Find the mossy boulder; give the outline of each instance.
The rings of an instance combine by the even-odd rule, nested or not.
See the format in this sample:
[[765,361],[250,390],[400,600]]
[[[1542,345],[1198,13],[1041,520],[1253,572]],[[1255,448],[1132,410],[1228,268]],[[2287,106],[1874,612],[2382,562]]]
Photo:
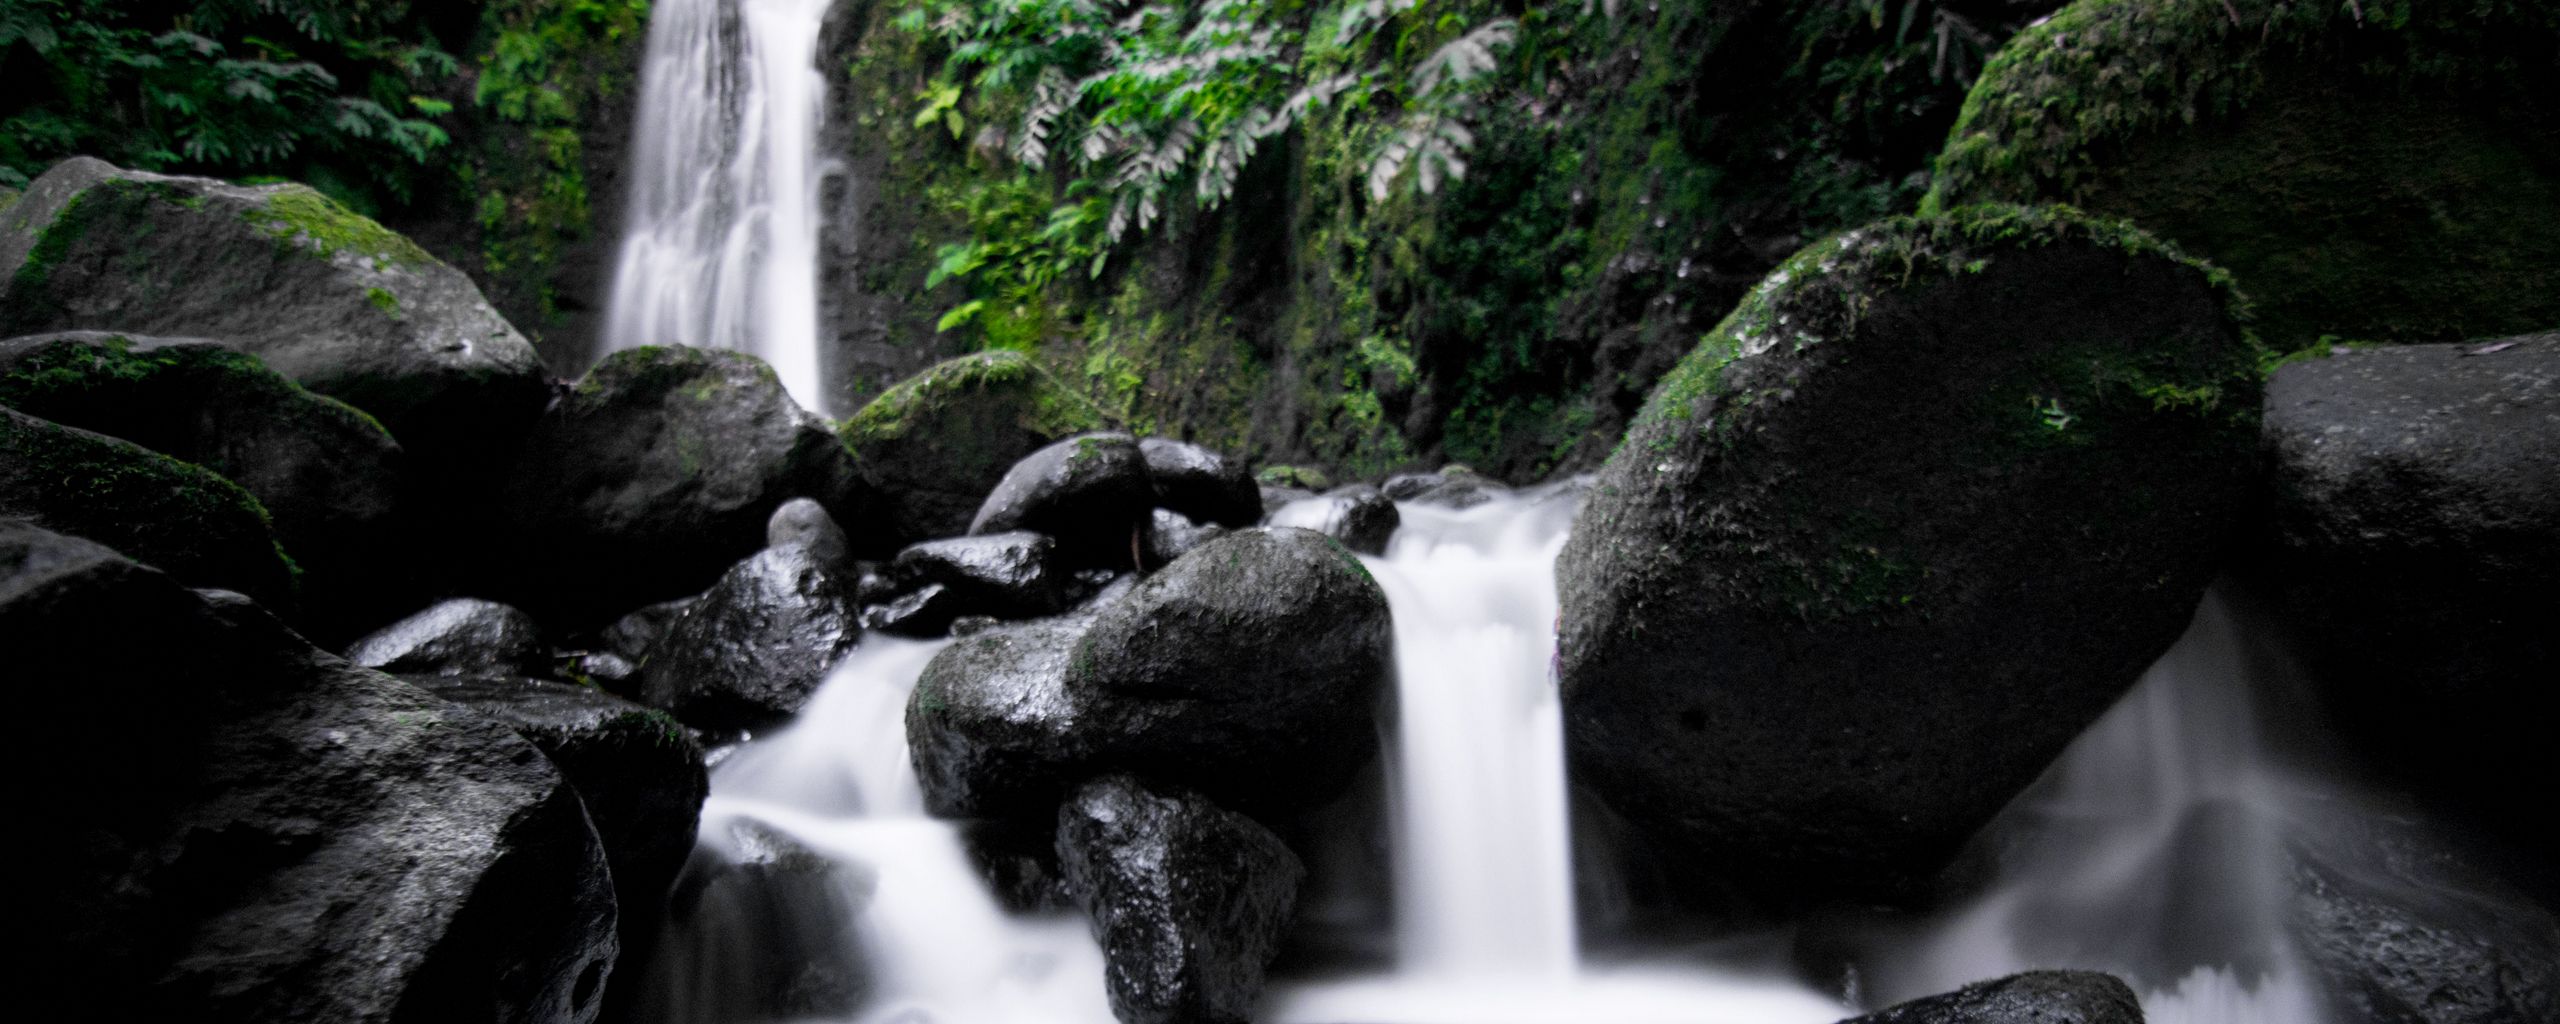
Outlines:
[[1107,419],[1098,407],[1061,384],[1022,352],[989,351],[942,362],[893,387],[843,422],[838,435],[855,458],[861,478],[882,496],[876,523],[899,544],[966,533],[983,499],[1016,463],[1038,449],[1072,435],[1105,428]]
[[1598,479],[1559,560],[1561,680],[1575,777],[1675,853],[1695,876],[1792,898],[1895,889],[1935,870],[2179,637],[2221,561],[2255,475],[2259,359],[2226,279],[2129,227],[2052,208],[1990,207],[1882,222],[1820,242],[1780,267],[1661,383]]
[[2327,335],[2405,343],[2535,331],[2560,322],[2560,60],[2560,7],[2528,0],[2449,4],[2402,0],[2318,4],[2260,0],[2082,0],[2011,40],[1983,73],[1941,157],[1933,203],[2064,201],[2099,214],[2122,217],[2232,271],[2259,307],[2261,334],[2282,351],[2303,347]]
[[162,569],[192,585],[223,588],[246,594],[273,609],[291,609],[295,602],[298,571],[277,542],[268,515],[255,498],[217,473],[125,441],[0,408],[0,516],[23,516],[51,530],[92,540]]
[[0,341],[0,404],[59,423],[111,435],[217,472],[254,496],[272,518],[276,534],[305,572],[303,628],[325,641],[341,640],[415,606],[425,594],[425,573],[407,535],[413,527],[408,456],[377,421],[342,402],[310,392],[247,354],[214,343],[91,332],[70,332]]
[[542,407],[544,383],[533,347],[485,303],[473,283],[401,236],[300,184],[250,186],[125,170],[88,157],[64,161],[33,182],[27,196],[0,217],[0,335],[95,329],[209,339],[246,351],[312,390],[341,399],[382,419],[411,452],[438,463],[485,459],[492,443],[511,436]]

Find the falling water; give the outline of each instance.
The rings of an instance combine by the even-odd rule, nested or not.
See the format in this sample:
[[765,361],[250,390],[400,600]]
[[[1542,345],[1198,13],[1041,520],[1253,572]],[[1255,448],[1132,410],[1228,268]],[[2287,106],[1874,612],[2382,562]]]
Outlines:
[[626,237],[619,258],[605,338],[612,349],[675,343],[744,350],[767,361],[800,404],[827,413],[818,360],[817,264],[820,185],[839,168],[816,147],[826,96],[825,77],[813,66],[820,29],[833,0],[661,0],[652,16],[639,111]]

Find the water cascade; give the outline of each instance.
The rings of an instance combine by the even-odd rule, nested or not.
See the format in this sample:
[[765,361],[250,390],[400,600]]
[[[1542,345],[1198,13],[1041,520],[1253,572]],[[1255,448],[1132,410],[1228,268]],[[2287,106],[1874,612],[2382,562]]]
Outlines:
[[834,0],[664,0],[653,13],[641,91],[625,239],[618,259],[605,336],[610,349],[676,343],[747,351],[769,363],[794,398],[810,409],[827,413],[818,357],[817,261],[821,184],[839,169],[817,147],[827,89],[824,75],[813,66],[821,26]]

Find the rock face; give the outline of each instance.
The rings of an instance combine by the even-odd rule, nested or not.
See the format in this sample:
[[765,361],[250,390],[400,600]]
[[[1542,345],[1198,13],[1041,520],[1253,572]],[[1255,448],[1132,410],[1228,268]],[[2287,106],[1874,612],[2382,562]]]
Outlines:
[[254,496],[272,517],[276,534],[304,571],[305,629],[340,640],[414,606],[423,592],[409,531],[407,455],[378,422],[342,402],[310,392],[245,354],[213,343],[69,331],[0,342],[0,404],[62,424],[114,436],[221,474]]
[[1245,463],[1197,445],[1166,438],[1150,437],[1138,442],[1158,508],[1169,509],[1195,521],[1234,528],[1256,525],[1263,514],[1259,488]]
[[292,380],[380,417],[408,450],[436,462],[484,458],[494,443],[513,436],[540,408],[545,387],[533,347],[487,305],[471,281],[398,235],[300,184],[249,186],[123,170],[91,158],[74,158],[49,169],[0,220],[0,335],[88,328],[216,340],[254,355]]
[[1993,207],[1945,218],[1889,220],[1808,248],[1770,279],[1664,381],[1600,476],[1559,560],[1562,685],[1575,775],[1634,823],[1727,882],[1800,895],[1891,887],[1933,871],[2180,635],[2220,560],[2253,478],[2258,393],[2254,357],[2221,279],[2127,228],[2056,211]]
[[550,670],[550,648],[544,643],[539,626],[523,612],[495,601],[450,599],[357,640],[344,654],[353,665],[398,675],[546,675]]
[[237,590],[273,607],[293,608],[297,586],[295,570],[277,543],[264,508],[238,486],[209,471],[124,441],[0,408],[0,516],[28,517],[51,529],[85,537],[162,568],[191,584]]
[[496,722],[317,652],[248,604],[213,605],[163,575],[91,543],[21,526],[0,526],[0,638],[23,711],[44,721],[114,723],[102,732],[36,731],[8,750],[9,769],[33,781],[20,808],[26,828],[79,841],[35,845],[28,868],[54,883],[32,889],[20,919],[49,937],[21,957],[38,1006],[78,1007],[81,1020],[592,1021],[615,956],[615,906],[600,848],[575,795],[539,751]]
[[2384,18],[2352,5],[2307,5],[2255,0],[2083,0],[2016,36],[1983,71],[1940,158],[1935,204],[2064,201],[2097,215],[2123,217],[2234,273],[2255,303],[2260,333],[2277,349],[2292,350],[2324,337],[2437,343],[2560,325],[2560,230],[2560,69],[2548,57],[2560,40],[2560,10],[2533,2],[2457,8],[2420,5]]
[[2560,650],[2551,585],[2560,575],[2560,333],[2496,342],[2354,350],[2282,365],[2268,383],[2265,432],[2275,462],[2263,573],[2337,719],[2391,770],[2411,775],[2518,838],[2560,851],[2498,797],[2508,786],[2560,786],[2560,750],[2549,741],[2550,724],[2560,720],[2560,693],[2549,684]]
[[744,353],[676,347],[647,347],[614,352],[536,423],[505,489],[499,523],[516,531],[514,600],[541,615],[564,617],[567,625],[591,624],[636,605],[698,592],[735,561],[760,549],[772,513],[794,497],[811,496],[843,508],[854,500],[851,467],[820,419],[800,408],[766,365]]
[[[876,528],[893,544],[968,533],[975,510],[1015,463],[1042,447],[1069,436],[1103,428],[1105,416],[1090,401],[1066,388],[1021,352],[984,352],[940,363],[888,390],[844,422],[839,435],[858,463],[860,478],[881,496]],[[857,525],[855,532],[867,538],[870,532]]]
[[1072,564],[1129,567],[1135,558],[1136,535],[1154,499],[1145,461],[1135,440],[1127,434],[1099,433],[1077,436],[1040,449],[1013,465],[981,504],[969,527],[973,536],[1027,530],[1057,538],[1062,556]]
[[941,816],[992,817],[1044,813],[1075,780],[1113,771],[1129,771],[1191,787],[1238,808],[1306,806],[1339,792],[1375,751],[1375,704],[1391,657],[1384,593],[1339,545],[1305,530],[1257,529],[1228,534],[1189,553],[1115,599],[1076,615],[986,630],[959,639],[927,665],[907,709],[908,736],[929,809]]
[[781,723],[797,712],[828,671],[860,635],[850,603],[851,581],[798,546],[764,550],[738,565],[682,614],[652,651],[642,673],[644,701],[714,734],[760,729]]
[[1957,992],[1922,998],[1845,1021],[1840,1024],[2143,1024],[2145,1018],[2135,994],[2124,982],[2108,974],[2084,971],[2034,971],[1965,986]]
[[1304,868],[1279,838],[1255,822],[1183,791],[1149,785],[1129,776],[1111,776],[1083,785],[1058,811],[1057,853],[1069,892],[1086,911],[1106,959],[1109,998],[1115,1014],[1125,1024],[1247,1021],[1291,916]]

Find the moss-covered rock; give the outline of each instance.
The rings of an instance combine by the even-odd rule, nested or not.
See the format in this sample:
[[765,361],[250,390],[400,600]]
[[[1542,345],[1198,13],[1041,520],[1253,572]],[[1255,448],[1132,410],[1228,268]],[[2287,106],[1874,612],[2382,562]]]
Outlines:
[[1941,156],[1933,203],[2060,201],[2136,223],[2232,271],[2259,306],[2261,334],[2277,349],[2301,348],[2327,335],[2385,341],[2444,341],[2541,329],[2560,322],[2560,68],[2560,7],[2522,0],[2459,4],[2396,0],[2333,4],[2253,0],[2083,0],[2011,41],[1983,74]]
[[1783,265],[1663,381],[1600,476],[1560,558],[1562,684],[1576,777],[1683,856],[1695,875],[1790,898],[1885,888],[1933,871],[2178,637],[2220,561],[2256,467],[2257,354],[2226,279],[2126,226],[2051,208],[1982,207],[1935,218],[1892,219],[1816,244]]
[[55,423],[10,409],[0,409],[0,516],[23,516],[50,530],[89,539],[164,570],[191,585],[227,589],[245,593],[271,608],[291,609],[295,602],[297,569],[278,544],[265,509],[239,486],[208,470],[122,440]]
[[856,460],[859,476],[879,494],[878,527],[901,542],[965,534],[983,499],[1019,460],[1064,437],[1105,428],[1107,418],[1092,402],[1067,388],[1023,353],[993,350],[942,362],[888,390],[842,423],[837,433]]
[[217,472],[250,493],[271,514],[277,535],[305,571],[303,629],[327,643],[342,639],[414,607],[424,597],[424,570],[410,541],[408,457],[377,421],[340,401],[312,393],[263,365],[257,358],[213,343],[93,332],[72,332],[0,341],[0,404],[66,425],[114,436]]
[[545,389],[532,347],[486,304],[470,281],[397,234],[300,184],[249,186],[123,170],[93,159],[75,157],[48,171],[0,221],[0,334],[15,335],[84,328],[210,339],[255,355],[286,377],[378,416],[413,454],[438,463],[483,460],[499,440],[511,438],[540,408]]

